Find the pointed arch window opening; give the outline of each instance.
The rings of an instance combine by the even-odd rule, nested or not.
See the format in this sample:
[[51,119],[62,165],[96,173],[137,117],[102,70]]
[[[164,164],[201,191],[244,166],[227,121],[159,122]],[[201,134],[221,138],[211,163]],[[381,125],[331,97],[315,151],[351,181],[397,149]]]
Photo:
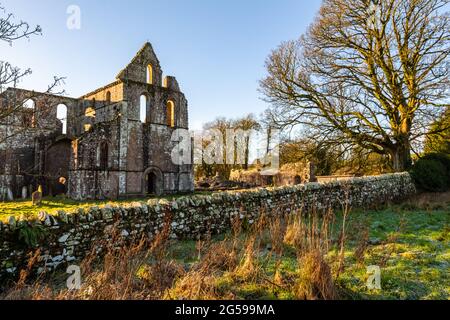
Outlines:
[[147,67],[147,77],[146,75],[147,84],[153,84],[153,66],[150,64],[148,64]]
[[108,105],[111,104],[111,92],[109,91],[107,91],[106,96],[106,102]]
[[23,108],[28,109],[35,110],[35,105],[36,105],[34,100],[32,99],[26,99],[23,103]]
[[109,147],[107,142],[105,141],[104,141],[100,144],[99,157],[99,166],[101,171],[107,171],[109,166]]
[[139,110],[140,116],[140,121],[143,123],[147,123],[147,96],[145,95],[141,95],[140,98],[140,112]]
[[172,128],[176,127],[175,126],[175,103],[171,100],[170,99],[167,103],[167,125]]
[[27,99],[21,104],[24,109],[22,122],[25,127],[35,128],[36,126],[36,104],[34,100],[32,99]]
[[67,106],[64,104],[59,104],[57,107],[57,116],[58,120],[60,120],[62,124],[62,134],[65,135],[67,134]]

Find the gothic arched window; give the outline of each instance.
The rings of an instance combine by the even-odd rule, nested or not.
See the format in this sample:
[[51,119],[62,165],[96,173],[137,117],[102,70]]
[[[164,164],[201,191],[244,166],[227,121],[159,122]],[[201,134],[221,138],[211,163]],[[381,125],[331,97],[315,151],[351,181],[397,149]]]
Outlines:
[[167,103],[167,125],[173,128],[174,126],[175,128],[175,103],[171,100],[170,99]]
[[140,98],[140,119],[142,123],[146,123],[147,121],[147,98],[145,95],[141,95]]
[[108,143],[105,141],[103,141],[100,145],[100,166],[100,170],[104,171],[108,170],[109,164],[109,150]]
[[57,117],[62,123],[62,133],[63,135],[67,134],[67,106],[63,104],[59,104],[57,107]]

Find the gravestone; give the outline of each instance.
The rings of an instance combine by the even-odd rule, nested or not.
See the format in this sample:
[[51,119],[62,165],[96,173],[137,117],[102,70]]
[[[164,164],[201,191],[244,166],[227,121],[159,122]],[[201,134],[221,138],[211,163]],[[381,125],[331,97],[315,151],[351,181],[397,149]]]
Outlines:
[[32,194],[32,202],[33,206],[37,206],[41,205],[42,201],[42,186],[39,186],[37,191]]
[[28,193],[28,188],[25,186],[23,186],[22,189],[22,199],[25,199],[23,200],[27,199]]
[[8,201],[12,201],[14,200],[14,196],[12,190],[9,188],[7,188],[7,199]]
[[6,192],[5,188],[1,187],[0,188],[0,201],[4,201],[6,198]]

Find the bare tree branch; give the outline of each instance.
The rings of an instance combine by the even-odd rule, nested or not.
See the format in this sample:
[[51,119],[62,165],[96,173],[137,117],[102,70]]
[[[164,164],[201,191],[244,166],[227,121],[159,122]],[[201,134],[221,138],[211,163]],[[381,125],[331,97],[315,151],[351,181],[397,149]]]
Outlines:
[[301,39],[284,43],[270,55],[267,61],[268,76],[261,81],[261,90],[272,107],[268,112],[274,124],[281,128],[300,125],[312,138],[325,137],[336,143],[357,145],[372,152],[390,156],[393,168],[397,171],[405,170],[411,163],[411,146],[428,132],[430,125],[449,105],[449,87],[450,24],[449,13],[441,13],[448,0],[382,0],[375,2],[371,0],[325,0],[315,22]]

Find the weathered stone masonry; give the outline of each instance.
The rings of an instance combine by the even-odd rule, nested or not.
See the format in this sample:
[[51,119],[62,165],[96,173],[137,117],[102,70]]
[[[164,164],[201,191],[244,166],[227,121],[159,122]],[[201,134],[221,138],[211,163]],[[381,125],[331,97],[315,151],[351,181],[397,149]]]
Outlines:
[[[161,230],[170,217],[171,237],[175,239],[193,239],[203,236],[209,232],[220,233],[229,230],[231,221],[235,218],[245,219],[250,224],[256,221],[262,213],[269,213],[281,214],[300,209],[306,210],[313,207],[322,208],[334,207],[342,208],[342,204],[347,202],[353,207],[363,208],[387,202],[400,200],[414,193],[415,188],[408,173],[360,178],[324,184],[312,183],[298,186],[218,193],[210,196],[188,196],[180,198],[173,202],[151,200],[147,203],[134,203],[124,207],[93,207],[88,210],[81,210],[71,214],[61,211],[55,216],[50,216],[44,213],[40,215],[41,222],[35,222],[43,225],[47,231],[45,239],[38,246],[42,253],[37,267],[50,269],[60,266],[66,266],[82,259],[92,250],[92,246],[105,240],[111,244],[111,231],[114,227],[125,242],[145,236],[151,237]],[[5,224],[0,223],[0,277],[17,273],[27,263],[27,255],[30,251],[22,241],[18,241],[18,229],[27,222],[11,220]],[[117,246],[122,244],[118,241]]]
[[[174,165],[170,154],[177,143],[170,140],[175,129],[188,129],[188,103],[175,78],[170,75],[164,78],[159,61],[150,44],[146,43],[133,59],[117,76],[114,82],[76,99],[11,88],[0,94],[0,108],[32,100],[34,104],[33,109],[25,108],[0,125],[0,140],[10,132],[15,130],[20,133],[0,144],[0,200],[6,196],[21,197],[23,188],[28,189],[28,196],[41,184],[46,195],[56,195],[61,179],[66,182],[65,186],[70,197],[77,200],[94,199],[112,199],[145,195],[193,191],[193,165]],[[65,124],[67,129],[63,130],[64,125],[57,113],[62,104],[66,109]],[[26,126],[21,120],[29,114],[33,121]]]

